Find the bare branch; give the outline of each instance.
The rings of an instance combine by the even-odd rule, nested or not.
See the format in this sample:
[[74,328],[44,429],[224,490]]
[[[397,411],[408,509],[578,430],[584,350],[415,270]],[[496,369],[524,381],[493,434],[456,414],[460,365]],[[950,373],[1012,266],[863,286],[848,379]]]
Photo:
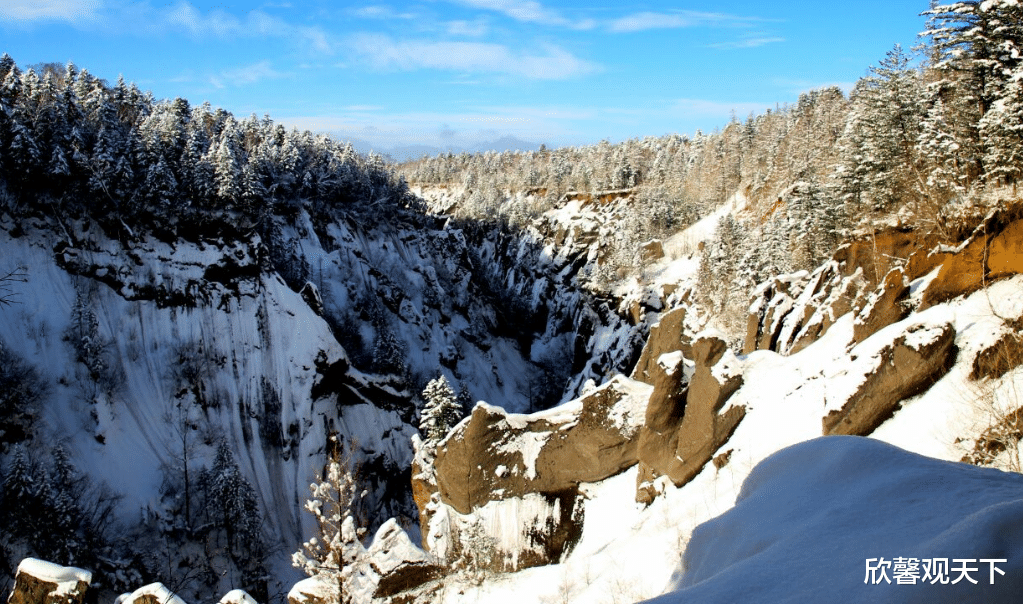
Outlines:
[[22,265],[12,269],[4,274],[0,274],[0,307],[6,307],[19,302],[15,299],[19,294],[12,289],[12,283],[23,283],[27,282],[28,270],[26,266]]

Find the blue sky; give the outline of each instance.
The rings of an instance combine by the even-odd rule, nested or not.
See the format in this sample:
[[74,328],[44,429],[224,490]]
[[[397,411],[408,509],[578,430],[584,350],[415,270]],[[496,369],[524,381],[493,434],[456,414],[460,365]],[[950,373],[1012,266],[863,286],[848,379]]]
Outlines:
[[425,0],[413,3],[337,2],[128,2],[121,0],[4,0],[0,10],[0,51],[9,53],[19,65],[68,60],[111,82],[121,75],[161,98],[183,97],[196,104],[207,100],[238,115],[266,114],[289,125],[364,140],[383,150],[406,145],[469,146],[507,136],[555,146],[713,129],[726,124],[733,110],[739,117],[797,99],[800,92],[832,83],[847,88],[896,43],[911,48],[923,26],[927,1],[863,0],[852,4],[811,1],[781,2],[514,2],[507,0]]

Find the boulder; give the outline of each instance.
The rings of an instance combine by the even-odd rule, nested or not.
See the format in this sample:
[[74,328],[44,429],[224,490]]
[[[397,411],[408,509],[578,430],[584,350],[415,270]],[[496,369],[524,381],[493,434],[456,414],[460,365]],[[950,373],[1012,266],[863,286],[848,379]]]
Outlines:
[[726,402],[743,383],[737,358],[729,351],[725,340],[715,336],[704,336],[693,342],[692,351],[695,368],[687,387],[683,386],[686,371],[682,362],[664,370],[664,376],[656,383],[647,408],[646,421],[641,431],[639,445],[640,465],[636,499],[641,502],[650,500],[654,479],[664,475],[676,486],[682,486],[696,476],[731,435],[745,414],[744,407],[732,407],[721,413]]
[[288,604],[336,604],[337,592],[337,586],[328,585],[324,577],[320,575],[316,575],[302,580],[295,584],[289,592],[287,596],[287,600]]
[[641,261],[645,264],[664,258],[665,255],[663,247],[662,241],[658,239],[654,239],[645,243],[640,246],[640,255]]
[[390,519],[381,526],[367,552],[367,559],[371,568],[379,577],[374,597],[387,597],[417,588],[441,576],[445,569],[443,563],[413,544],[406,533],[394,519]]
[[618,375],[606,384],[575,401],[548,411],[527,415],[509,414],[500,408],[479,402],[470,416],[456,427],[438,446],[434,464],[437,488],[443,502],[464,515],[489,502],[532,493],[561,493],[575,488],[579,483],[599,481],[619,473],[636,464],[639,427],[643,423],[650,386]]
[[33,558],[26,558],[18,566],[14,587],[8,599],[8,604],[81,604],[91,583],[91,572],[78,568],[61,566]]
[[123,594],[116,599],[115,604],[185,604],[183,600],[172,592],[161,583],[157,582],[142,587],[129,594]]
[[986,378],[1000,378],[1010,371],[1023,364],[1023,316],[1014,320],[1006,321],[1007,331],[994,343],[977,354],[975,358],[970,376],[971,380],[978,380]]
[[865,373],[863,381],[838,409],[831,410],[822,420],[824,435],[868,435],[894,414],[904,400],[923,392],[948,372],[956,358],[955,331],[951,324],[939,325],[917,324],[882,349],[873,359],[873,364]]

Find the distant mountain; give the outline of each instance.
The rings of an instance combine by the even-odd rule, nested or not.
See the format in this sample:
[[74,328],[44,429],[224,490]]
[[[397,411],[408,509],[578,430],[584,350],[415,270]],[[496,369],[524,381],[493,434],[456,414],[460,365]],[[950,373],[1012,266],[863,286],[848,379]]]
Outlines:
[[338,139],[350,143],[355,150],[363,154],[375,152],[384,156],[395,162],[401,162],[413,160],[428,156],[434,156],[446,153],[458,154],[463,152],[474,153],[482,153],[488,151],[534,151],[540,148],[540,144],[527,141],[511,136],[504,136],[492,141],[482,142],[468,147],[464,146],[450,145],[444,147],[421,144],[414,144],[391,147],[379,147],[365,140],[348,137],[340,133],[335,133]]

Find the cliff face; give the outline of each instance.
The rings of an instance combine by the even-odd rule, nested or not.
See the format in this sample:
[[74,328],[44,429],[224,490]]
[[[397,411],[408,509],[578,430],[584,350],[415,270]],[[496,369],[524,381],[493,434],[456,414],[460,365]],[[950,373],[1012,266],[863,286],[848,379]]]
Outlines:
[[[355,444],[363,489],[359,511],[371,530],[393,516],[409,527],[418,515],[411,494],[412,436],[418,432],[419,394],[426,382],[443,372],[467,401],[485,400],[513,411],[530,411],[570,396],[575,364],[594,377],[607,374],[633,351],[632,327],[575,285],[573,273],[530,262],[541,255],[534,240],[407,214],[385,222],[353,218],[323,225],[302,210],[261,237],[253,232],[193,240],[143,233],[110,237],[92,222],[5,217],[0,229],[4,266],[25,267],[26,280],[15,284],[16,304],[2,310],[0,345],[50,384],[37,409],[5,419],[4,446],[43,460],[54,442],[63,442],[77,471],[120,496],[115,515],[128,529],[144,532],[163,526],[196,527],[206,520],[198,496],[202,471],[212,469],[220,443],[227,443],[243,477],[254,489],[262,522],[259,530],[278,589],[297,578],[287,558],[315,530],[302,505],[324,465],[329,435],[339,434]],[[614,354],[593,343],[609,332],[624,334]],[[197,583],[176,589],[187,596],[217,587]]]

